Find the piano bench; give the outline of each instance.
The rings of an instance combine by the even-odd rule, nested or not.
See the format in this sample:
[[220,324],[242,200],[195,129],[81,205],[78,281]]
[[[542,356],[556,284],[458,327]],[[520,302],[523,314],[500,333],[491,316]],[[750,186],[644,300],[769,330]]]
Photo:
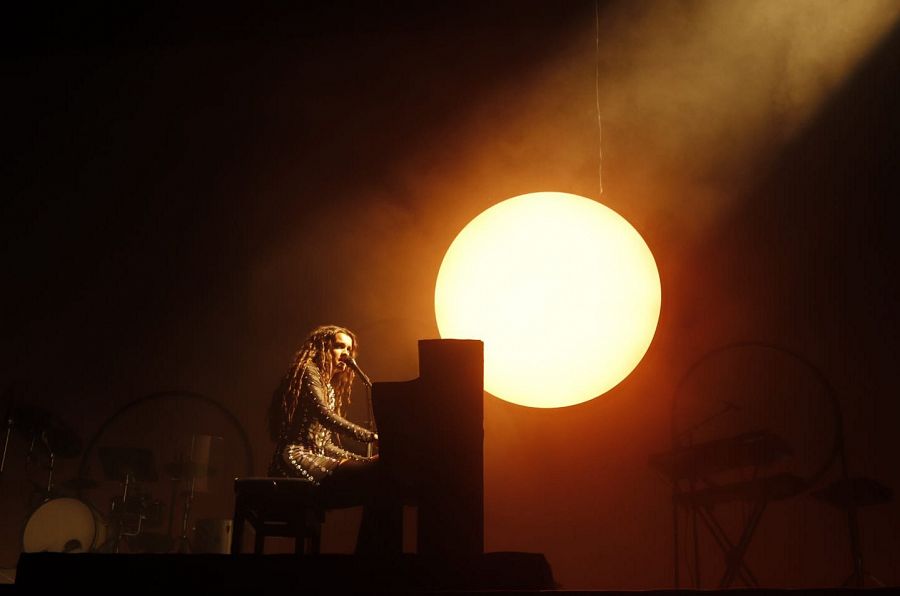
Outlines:
[[295,553],[299,555],[306,553],[319,553],[320,547],[321,526],[324,521],[324,509],[318,501],[316,486],[307,480],[300,478],[266,477],[235,478],[235,506],[232,530],[231,553],[238,554],[242,551],[245,523],[249,523],[255,531],[254,554],[263,554],[265,537],[293,537],[295,541]]

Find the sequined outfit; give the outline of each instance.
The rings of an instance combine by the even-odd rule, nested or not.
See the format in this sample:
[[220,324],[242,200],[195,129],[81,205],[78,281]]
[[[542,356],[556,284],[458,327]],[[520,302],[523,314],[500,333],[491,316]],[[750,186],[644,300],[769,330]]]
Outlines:
[[332,440],[334,433],[350,436],[360,441],[373,442],[374,433],[343,418],[336,411],[336,398],[332,386],[323,380],[320,371],[314,364],[309,364],[305,370],[296,409],[291,421],[284,421],[269,472],[273,476],[303,477],[317,485],[334,471],[343,459],[363,461],[369,459],[342,448]]

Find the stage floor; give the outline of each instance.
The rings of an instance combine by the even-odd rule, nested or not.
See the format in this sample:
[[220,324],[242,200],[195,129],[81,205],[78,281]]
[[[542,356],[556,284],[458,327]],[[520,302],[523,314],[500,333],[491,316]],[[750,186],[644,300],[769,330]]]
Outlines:
[[262,594],[285,593],[320,594],[348,593],[459,594],[532,594],[551,592],[574,594],[639,594],[650,596],[737,594],[742,596],[828,594],[839,595],[900,593],[898,588],[815,588],[801,589],[661,590],[635,591],[607,590],[568,590],[556,584],[544,555],[534,553],[497,552],[474,557],[426,558],[415,555],[388,557],[361,557],[349,555],[285,555],[159,554],[94,554],[31,553],[22,555],[16,570],[5,570],[4,578],[15,579],[15,584],[0,584],[0,594],[71,593],[163,594],[188,591],[206,594]]

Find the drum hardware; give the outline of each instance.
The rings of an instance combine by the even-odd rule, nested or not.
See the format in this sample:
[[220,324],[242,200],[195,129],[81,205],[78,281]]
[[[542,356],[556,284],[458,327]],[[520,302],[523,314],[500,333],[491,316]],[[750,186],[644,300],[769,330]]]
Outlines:
[[43,491],[48,498],[52,493],[56,459],[77,457],[81,451],[81,440],[76,432],[48,411],[36,406],[23,405],[19,406],[9,405],[7,412],[7,423],[3,441],[3,450],[0,456],[0,473],[4,471],[8,452],[9,442],[14,429],[29,439],[29,447],[26,458],[28,464],[36,460],[37,446],[43,446],[47,459],[47,481]]
[[42,431],[40,437],[41,441],[47,450],[49,462],[48,465],[48,471],[46,492],[50,494],[53,487],[53,476],[55,465],[55,455],[47,437],[46,431]]
[[191,548],[190,541],[188,537],[188,531],[190,516],[194,498],[194,480],[192,477],[191,482],[191,489],[185,495],[185,499],[184,510],[182,520],[182,531],[178,541],[177,553],[187,553],[191,552]]
[[10,408],[7,415],[7,425],[5,433],[2,455],[0,458],[0,476],[5,469],[5,465],[8,451],[9,442],[14,423],[14,419],[12,415],[12,408]]
[[78,476],[80,477],[74,477],[58,485],[62,488],[79,492],[96,488],[100,485],[98,482],[88,477]]
[[153,454],[151,450],[145,448],[123,447],[99,447],[99,458],[102,466],[105,479],[109,481],[123,482],[130,477],[133,482],[154,482],[158,480]]
[[214,436],[193,434],[191,441],[191,447],[188,454],[179,454],[177,460],[166,465],[166,469],[173,481],[183,481],[188,484],[188,490],[184,491],[185,500],[183,509],[181,533],[176,551],[180,553],[187,553],[192,551],[188,534],[190,526],[190,516],[196,492],[205,492],[208,488],[207,480],[218,475],[218,469],[210,465],[211,461],[223,452],[222,446],[223,438]]
[[[54,488],[56,465],[58,459],[71,458],[79,455],[82,448],[80,437],[74,430],[48,411],[36,406],[15,404],[10,397],[11,389],[6,392],[7,399],[6,424],[0,461],[0,473],[4,472],[9,452],[10,439],[14,433],[24,437],[28,442],[26,461],[29,466],[34,464],[47,471],[46,482],[33,482],[34,491],[30,498],[30,511],[23,526],[21,540],[23,552],[85,552],[93,550],[106,541],[108,528],[101,514],[89,503],[74,497],[60,495]],[[61,486],[78,489],[78,485],[69,480]]]
[[36,406],[23,406],[12,408],[8,418],[8,425],[30,438],[39,437],[48,450],[52,451],[57,458],[68,459],[78,457],[82,450],[82,442],[79,435],[59,418],[48,411]]
[[113,530],[103,549],[118,553],[123,538],[137,536],[142,532],[146,514],[142,497],[138,482],[153,482],[158,479],[152,451],[144,448],[118,447],[101,447],[98,452],[106,480],[122,482],[123,488],[122,496],[112,499],[110,521]]
[[122,496],[112,497],[110,505],[110,510],[113,516],[117,516],[123,523],[123,535],[128,536],[139,535],[142,527],[159,527],[162,523],[164,506],[162,502],[151,498],[149,494],[132,487],[132,493],[124,501]]
[[133,482],[130,474],[126,474],[124,485],[123,494],[121,497],[115,497],[111,500],[110,511],[110,517],[114,522],[118,539],[115,545],[114,552],[118,552],[119,545],[118,542],[123,537],[137,536],[141,533],[145,517],[144,512],[138,508],[128,506],[135,501],[128,496],[129,487]]
[[[112,498],[110,504],[110,519],[115,521],[115,526],[119,536],[135,536],[140,534],[143,526],[144,517],[143,512],[131,510],[127,506],[127,502],[123,503],[121,495]],[[129,482],[126,478],[126,487]],[[125,490],[127,492],[127,486]]]
[[97,549],[106,541],[108,529],[100,513],[89,504],[79,499],[68,497],[57,497],[44,500],[28,517],[23,530],[22,541],[22,552],[86,552]]
[[141,506],[145,519],[144,525],[149,528],[156,528],[161,526],[163,522],[164,512],[166,508],[165,504],[160,499],[150,499],[148,495],[143,495],[141,501]]
[[226,554],[230,553],[230,546],[232,531],[232,519],[199,519],[196,523],[194,530],[196,552]]
[[138,535],[126,537],[126,541],[129,548],[130,552],[157,553],[166,553],[171,551],[173,544],[172,537],[167,533],[145,531]]
[[179,454],[179,461],[171,462],[165,466],[166,470],[170,475],[173,481],[173,490],[178,481],[189,481],[189,490],[183,492],[185,500],[183,509],[181,533],[178,539],[178,543],[176,549],[177,553],[188,553],[192,550],[188,533],[189,522],[194,498],[195,481],[203,471],[201,467],[190,461],[183,461],[184,454]]
[[14,418],[15,404],[15,394],[16,382],[12,381],[6,388],[3,395],[3,399],[7,406],[6,416],[7,422],[3,445],[2,456],[0,456],[0,477],[2,477],[5,467],[8,452],[9,442],[14,425],[15,417]]

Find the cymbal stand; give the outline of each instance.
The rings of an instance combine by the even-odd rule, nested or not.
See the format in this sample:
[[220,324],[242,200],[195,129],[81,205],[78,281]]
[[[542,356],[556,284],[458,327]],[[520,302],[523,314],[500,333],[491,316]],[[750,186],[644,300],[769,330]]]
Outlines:
[[[30,481],[31,491],[29,497],[29,508],[35,508],[41,503],[46,500],[49,496],[41,485],[34,481]],[[34,453],[38,438],[37,434],[31,433],[29,447],[25,457],[26,467],[30,470],[35,465],[37,465],[37,457]]]
[[14,381],[7,388],[3,395],[4,399],[7,403],[7,414],[6,412],[7,423],[2,454],[2,458],[0,458],[0,479],[5,469],[5,464],[8,452],[9,441],[11,436],[12,430],[15,424],[14,410],[15,400],[13,396],[13,388],[16,386]]
[[127,501],[129,489],[132,481],[132,476],[130,472],[126,472],[123,489],[122,500],[122,510],[113,516],[114,532],[113,541],[113,553],[119,553],[120,549],[121,540],[125,533],[123,520],[125,511],[125,504]]
[[188,531],[190,515],[194,498],[194,492],[195,476],[192,472],[190,482],[190,488],[185,497],[184,511],[182,521],[182,531],[178,541],[177,553],[191,553],[191,547],[190,540],[188,536]]
[[123,493],[120,501],[113,500],[111,515],[111,523],[113,530],[112,534],[105,545],[108,548],[111,544],[113,553],[119,553],[123,536],[124,537],[140,535],[145,517],[145,513],[142,508],[137,513],[137,522],[136,527],[132,532],[125,528],[125,518],[128,514],[128,498],[130,490],[134,490],[134,486],[137,481],[135,476],[130,472],[126,472],[123,487]]
[[42,442],[46,448],[48,453],[48,475],[46,492],[49,496],[52,491],[53,476],[55,464],[55,455],[47,437],[46,431],[42,431],[40,436]]
[[[864,564],[858,515],[859,504],[851,497],[845,505],[847,517],[850,542],[850,549],[852,561],[852,571],[843,583],[841,587],[852,587],[865,588],[866,578],[870,579],[879,587],[886,586],[881,580],[868,571]],[[841,413],[839,419],[837,447],[841,472],[841,480],[845,483],[850,483],[850,476],[848,467],[843,429],[843,418]],[[838,403],[837,407],[840,412]]]
[[0,476],[4,472],[10,438],[14,423],[14,419],[12,415],[12,411],[10,408],[10,412],[7,418],[7,423],[2,454],[2,458],[0,458]]

